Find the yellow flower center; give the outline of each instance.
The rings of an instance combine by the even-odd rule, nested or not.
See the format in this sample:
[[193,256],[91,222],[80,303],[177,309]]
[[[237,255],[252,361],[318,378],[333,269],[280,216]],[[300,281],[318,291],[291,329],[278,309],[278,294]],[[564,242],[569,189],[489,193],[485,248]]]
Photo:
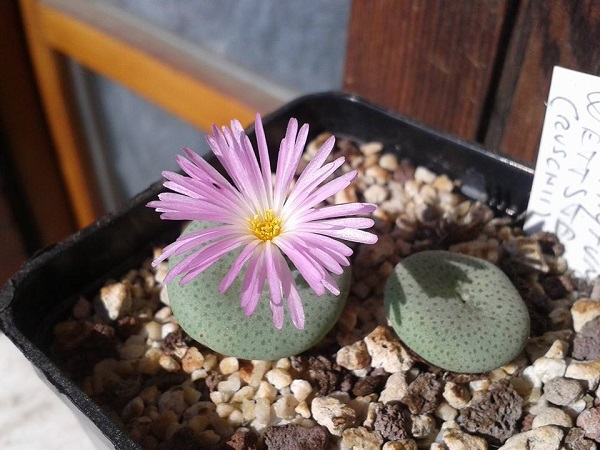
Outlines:
[[276,216],[273,210],[270,209],[255,215],[253,219],[248,218],[249,230],[253,232],[256,237],[264,241],[271,240],[280,234],[281,230],[282,220]]

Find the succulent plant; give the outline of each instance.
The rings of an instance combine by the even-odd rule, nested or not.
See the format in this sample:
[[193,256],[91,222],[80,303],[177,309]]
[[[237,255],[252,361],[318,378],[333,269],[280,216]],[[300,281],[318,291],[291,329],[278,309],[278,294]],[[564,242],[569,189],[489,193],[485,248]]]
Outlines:
[[528,311],[518,292],[508,277],[496,266],[484,260],[447,251],[432,250],[415,253],[399,262],[386,282],[385,291],[385,306],[387,315],[400,339],[413,351],[430,363],[449,371],[475,373],[484,372],[501,366],[515,358],[523,349],[528,338],[530,326]]
[[[336,296],[328,292],[319,298],[296,270],[292,270],[305,309],[306,323],[304,330],[299,330],[293,325],[289,313],[285,318],[282,329],[273,328],[269,303],[269,290],[265,288],[253,314],[248,317],[240,304],[241,278],[236,279],[229,289],[222,294],[219,290],[219,284],[237,257],[239,250],[225,255],[202,273],[183,287],[179,285],[177,280],[170,282],[167,287],[170,305],[180,325],[190,337],[213,350],[223,354],[249,360],[254,359],[271,360],[298,354],[319,342],[336,322],[344,306],[350,288],[351,270],[345,267],[344,274],[334,278],[340,287],[340,295]],[[208,227],[207,222],[192,222],[185,232],[192,232]],[[183,256],[169,258],[169,266],[173,267]]]

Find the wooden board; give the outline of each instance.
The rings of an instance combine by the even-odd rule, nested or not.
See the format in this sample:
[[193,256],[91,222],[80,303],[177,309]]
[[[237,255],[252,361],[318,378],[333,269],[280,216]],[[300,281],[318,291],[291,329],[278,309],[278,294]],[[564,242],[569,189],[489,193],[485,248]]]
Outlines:
[[549,2],[541,0],[526,0],[521,4],[521,8],[512,36],[499,88],[495,96],[494,108],[485,141],[486,147],[496,150],[513,158],[533,165],[536,158],[553,67],[557,65],[591,74],[600,75],[600,2],[593,0],[557,0]]
[[467,2],[436,0],[409,1],[405,0],[355,0],[350,20],[344,88],[389,108],[419,120],[426,124],[471,140],[476,138],[484,112],[504,31],[505,17],[509,8],[510,0],[476,0]]

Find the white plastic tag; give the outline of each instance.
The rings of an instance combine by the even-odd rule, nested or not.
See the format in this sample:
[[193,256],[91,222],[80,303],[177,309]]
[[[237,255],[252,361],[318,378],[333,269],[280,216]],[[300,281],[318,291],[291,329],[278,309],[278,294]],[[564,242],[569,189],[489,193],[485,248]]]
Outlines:
[[577,276],[592,279],[600,273],[600,77],[590,75],[556,66],[553,73],[538,155],[525,228],[526,232],[547,231],[554,232],[565,246],[565,257]]

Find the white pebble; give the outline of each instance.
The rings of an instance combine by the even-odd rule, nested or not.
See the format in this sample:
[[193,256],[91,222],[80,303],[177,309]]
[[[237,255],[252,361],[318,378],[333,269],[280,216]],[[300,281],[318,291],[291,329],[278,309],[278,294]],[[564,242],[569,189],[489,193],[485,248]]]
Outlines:
[[600,302],[587,299],[580,299],[573,304],[571,311],[573,322],[573,329],[577,332],[581,331],[581,330],[586,323],[594,319],[600,315]]
[[265,398],[272,402],[274,401],[277,395],[277,389],[272,385],[268,382],[263,380],[260,383],[257,391],[255,397],[256,399],[261,398]]
[[289,370],[291,367],[291,362],[289,358],[281,358],[275,362],[275,368],[281,368],[279,369]]
[[445,385],[443,395],[444,399],[448,402],[448,404],[454,408],[459,409],[465,407],[470,400],[471,396],[469,390],[462,385],[449,381]]
[[307,401],[301,401],[295,408],[295,412],[304,418],[310,418],[311,416],[310,408],[309,408],[307,403],[305,402]]
[[394,171],[398,166],[398,161],[396,155],[395,155],[391,153],[382,154],[379,160],[379,166],[385,169],[390,171]]
[[381,203],[386,200],[389,194],[388,190],[382,186],[378,184],[373,184],[366,189],[363,193],[366,202],[373,203]]
[[249,422],[250,422],[255,419],[256,415],[255,408],[257,403],[253,400],[246,400],[242,402],[241,407],[241,411],[243,415],[244,421]]
[[226,393],[232,395],[236,392],[241,388],[241,379],[239,373],[232,373],[227,379],[218,383],[217,387],[218,391]]
[[300,402],[305,401],[312,392],[312,387],[310,383],[306,380],[302,379],[297,379],[293,381],[290,386],[291,391],[296,399]]
[[234,409],[228,417],[228,423],[233,426],[237,427],[241,426],[244,422],[244,416],[242,412],[238,409]]
[[569,349],[569,344],[563,340],[558,339],[554,341],[554,342],[550,348],[544,356],[545,358],[560,359],[564,359],[566,356]]
[[436,178],[436,174],[430,170],[422,166],[418,166],[415,170],[414,175],[415,180],[424,183],[429,184],[433,183]]
[[591,396],[587,395],[567,405],[563,408],[571,417],[576,417],[586,409],[590,407],[592,403],[589,398]]
[[405,373],[401,371],[398,371],[389,376],[386,382],[385,387],[381,393],[379,401],[385,404],[386,403],[394,401],[395,402],[399,401],[403,399],[407,391],[408,386]]
[[381,142],[373,141],[374,142],[370,142],[360,145],[360,149],[363,154],[363,155],[368,156],[376,155],[382,151],[383,149],[383,145]]
[[198,369],[193,371],[190,376],[192,381],[196,381],[200,379],[204,379],[208,377],[208,373],[205,369],[201,368],[203,369]]
[[157,341],[162,339],[162,326],[158,323],[156,321],[152,320],[152,321],[146,323],[145,328],[148,338],[154,340],[152,341]]
[[371,359],[371,366],[375,368],[382,368],[389,373],[393,373],[410,369],[414,363],[413,359],[395,336],[391,332],[387,327],[381,326],[377,326],[372,332],[365,336],[364,341]]
[[196,347],[191,347],[187,349],[187,350],[181,361],[182,367],[185,372],[190,374],[197,370],[202,369],[204,362],[204,357]]
[[255,420],[259,423],[264,425],[268,425],[270,421],[271,417],[271,405],[269,400],[265,398],[260,398],[256,400],[255,409]]
[[455,419],[458,415],[458,411],[447,403],[442,401],[435,411],[435,415],[444,421],[451,421]]
[[107,285],[101,288],[99,298],[95,305],[97,313],[109,320],[115,320],[127,314],[131,310],[132,302],[131,294],[129,289],[130,285],[127,281],[122,283],[115,283]]
[[179,325],[175,323],[171,322],[169,322],[162,325],[161,334],[163,340],[171,333],[175,332],[179,329]]
[[567,368],[566,360],[545,357],[541,357],[536,360],[533,365],[533,370],[542,383],[545,383],[551,379],[564,376]]
[[[160,291],[159,296],[160,301],[165,305],[170,305],[170,303],[168,293],[166,286],[163,286]],[[165,275],[166,277],[166,270],[163,275],[161,273],[161,277],[163,280]],[[158,276],[158,271],[157,274]]]
[[209,394],[209,396],[212,402],[216,405],[218,405],[222,403],[226,403],[231,398],[231,394],[219,391],[214,391]]
[[295,414],[295,408],[299,402],[295,399],[293,395],[287,395],[278,399],[273,405],[274,412],[277,417],[283,419],[290,419],[294,418]]
[[165,306],[159,310],[154,314],[154,319],[159,323],[165,323],[172,315],[172,311],[170,307],[169,306]]
[[367,350],[367,346],[363,340],[361,340],[349,345],[343,347],[339,349],[336,355],[336,363],[341,366],[349,370],[358,370],[367,368],[371,362],[371,358]]
[[234,394],[230,402],[237,403],[241,403],[246,400],[250,400],[254,398],[256,391],[254,387],[246,385],[242,387],[236,392]]
[[566,378],[571,378],[587,382],[587,386],[590,391],[595,390],[599,387],[600,381],[600,359],[589,361],[582,361],[572,360],[569,365],[564,374]]
[[291,375],[286,371],[282,369],[276,368],[271,370],[266,373],[266,378],[275,388],[279,390],[290,385],[292,381]]
[[481,379],[483,380],[476,380],[469,382],[469,389],[472,394],[476,392],[483,391],[487,391],[489,388],[491,384],[490,380],[486,379]]
[[224,357],[219,364],[219,368],[222,374],[229,375],[239,370],[239,362],[237,358],[233,357]]
[[226,403],[221,403],[217,405],[216,410],[217,414],[222,418],[227,418],[235,409],[233,405]]
[[341,436],[343,430],[354,425],[356,415],[354,410],[337,399],[330,396],[324,397],[317,397],[312,401],[311,408],[311,412],[313,417],[317,423],[327,428],[332,435]]
[[169,372],[175,372],[179,371],[181,367],[179,363],[173,358],[170,356],[166,355],[162,355],[159,359],[159,365],[164,369]]
[[252,369],[249,374],[246,370],[242,371],[242,376],[245,382],[249,385],[257,388],[261,382],[266,372],[271,368],[272,364],[270,361],[256,360],[252,362]]

